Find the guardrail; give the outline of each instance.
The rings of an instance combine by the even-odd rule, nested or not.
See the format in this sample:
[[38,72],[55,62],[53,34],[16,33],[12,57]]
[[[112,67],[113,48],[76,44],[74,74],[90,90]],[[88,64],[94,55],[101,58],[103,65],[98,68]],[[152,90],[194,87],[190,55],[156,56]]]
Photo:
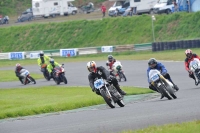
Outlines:
[[[45,50],[42,51],[48,56],[62,56],[67,57],[81,55],[93,54],[102,53],[118,52],[127,51],[135,51],[144,50],[148,50],[152,48],[152,44],[150,43],[147,43],[143,44],[129,44],[125,45],[111,46],[91,47],[83,48],[79,48],[63,49]],[[0,53],[0,59],[17,59],[30,58],[34,59],[39,57],[39,52],[42,50],[38,51],[40,50],[36,51],[32,51],[18,52],[12,52],[12,57],[10,57],[10,53]],[[22,53],[24,54],[19,54]]]

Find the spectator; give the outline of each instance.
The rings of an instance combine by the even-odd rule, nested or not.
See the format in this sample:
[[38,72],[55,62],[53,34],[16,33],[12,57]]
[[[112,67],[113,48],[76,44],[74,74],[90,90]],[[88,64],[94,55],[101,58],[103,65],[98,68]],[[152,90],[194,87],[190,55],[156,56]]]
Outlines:
[[105,17],[106,8],[103,4],[101,7],[102,14],[103,12],[103,17]]
[[176,0],[173,1],[174,7],[174,12],[178,12],[179,10],[178,9],[178,5],[176,1]]
[[187,0],[187,9],[189,13],[190,11],[190,2],[191,1]]

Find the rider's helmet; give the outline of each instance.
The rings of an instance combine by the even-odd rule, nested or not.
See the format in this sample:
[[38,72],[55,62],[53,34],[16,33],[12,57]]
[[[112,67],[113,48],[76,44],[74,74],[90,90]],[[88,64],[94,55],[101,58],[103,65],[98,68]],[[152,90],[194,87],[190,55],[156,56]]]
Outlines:
[[21,67],[21,66],[18,62],[16,65],[16,69],[20,69]]
[[97,69],[96,63],[93,61],[89,61],[87,64],[87,68],[89,72],[96,72],[96,67]]
[[185,51],[186,58],[187,57],[189,59],[193,58],[192,57],[192,50],[188,49]]
[[51,58],[50,60],[50,64],[53,65],[54,65],[54,59]]
[[155,68],[157,64],[157,62],[155,58],[150,58],[148,62],[149,67],[151,68]]
[[40,51],[39,55],[41,56],[39,57],[43,57],[44,56],[44,52],[42,51]]
[[113,56],[112,55],[108,55],[108,61],[111,62],[114,60]]

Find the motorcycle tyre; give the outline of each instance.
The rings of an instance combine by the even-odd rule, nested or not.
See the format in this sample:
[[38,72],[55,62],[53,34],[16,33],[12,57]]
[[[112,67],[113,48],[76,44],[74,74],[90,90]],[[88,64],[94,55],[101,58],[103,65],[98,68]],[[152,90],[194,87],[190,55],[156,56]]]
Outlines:
[[171,100],[172,99],[168,94],[165,89],[162,88],[166,88],[164,87],[166,86],[162,85],[161,89],[159,88],[160,93],[162,94],[167,98],[169,99],[167,100]]
[[111,108],[115,108],[115,104],[112,98],[108,98],[106,95],[106,92],[103,90],[100,91],[102,97],[103,97],[105,101]]

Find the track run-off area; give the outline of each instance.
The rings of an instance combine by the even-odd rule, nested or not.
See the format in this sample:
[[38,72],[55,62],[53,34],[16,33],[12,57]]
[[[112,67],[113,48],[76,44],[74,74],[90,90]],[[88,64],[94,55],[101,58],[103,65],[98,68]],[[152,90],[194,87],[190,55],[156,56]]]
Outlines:
[[[120,132],[128,130],[134,130],[147,127],[153,125],[159,125],[171,123],[182,122],[200,119],[200,86],[194,86],[194,80],[189,78],[184,66],[184,62],[161,61],[166,67],[174,83],[178,85],[180,89],[177,93],[177,99],[173,100],[167,100],[167,98],[160,100],[160,97],[146,100],[145,101],[129,102],[122,108],[116,105],[116,108],[112,109],[106,105],[96,106],[90,107],[86,109],[74,110],[48,114],[49,115],[40,115],[10,119],[0,120],[0,133],[47,133],[101,133]],[[146,71],[148,66],[146,61],[122,60],[123,69],[127,78],[127,82],[120,82],[120,86],[139,86],[148,88],[147,76]],[[68,80],[68,84],[66,85],[62,83],[60,86],[89,86],[88,79],[88,73],[86,66],[86,62],[76,62],[72,63],[60,62],[65,64],[66,76]],[[37,86],[57,86],[54,81],[46,81],[45,79],[36,80],[37,85],[22,85],[19,81],[11,82],[0,82],[0,89],[19,88],[23,88]],[[37,65],[30,66],[23,66],[31,72],[37,73],[41,73]],[[106,61],[96,61],[97,66],[105,66]],[[15,66],[10,66],[12,67],[0,68],[0,70],[14,70]]]

